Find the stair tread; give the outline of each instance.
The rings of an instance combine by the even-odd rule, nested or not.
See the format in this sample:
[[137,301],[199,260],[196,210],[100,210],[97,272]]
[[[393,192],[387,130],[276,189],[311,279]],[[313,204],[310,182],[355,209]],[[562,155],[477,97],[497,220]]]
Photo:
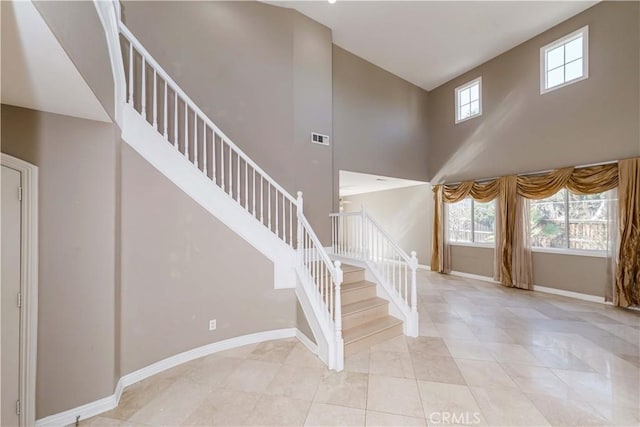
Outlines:
[[341,268],[343,272],[344,273],[348,273],[353,272],[366,270],[364,268],[355,266],[348,264],[341,264]]
[[392,316],[385,316],[372,321],[349,329],[343,330],[343,338],[345,345],[354,342],[372,335],[378,332],[385,330],[402,323],[403,321]]
[[342,312],[343,316],[357,313],[368,309],[377,307],[383,305],[387,305],[388,301],[382,298],[377,297],[373,297],[360,301],[348,304],[342,305]]
[[377,285],[374,283],[369,281],[363,280],[365,281],[361,281],[344,284],[341,287],[341,291],[344,292],[360,289],[368,287],[374,287]]

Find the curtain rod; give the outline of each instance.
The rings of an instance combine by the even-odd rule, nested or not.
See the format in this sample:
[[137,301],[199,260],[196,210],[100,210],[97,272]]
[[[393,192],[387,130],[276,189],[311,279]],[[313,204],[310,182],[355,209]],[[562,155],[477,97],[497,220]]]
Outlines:
[[[609,164],[617,163],[618,160],[609,161],[589,164],[584,165],[574,166],[572,167],[577,169],[595,166],[599,166]],[[565,168],[563,167],[557,167],[559,168],[550,169],[541,171],[516,174],[518,176],[524,176],[537,175],[551,172],[555,170]],[[475,180],[471,180],[477,183],[482,183],[495,180],[501,177],[494,177],[490,178],[484,178]],[[459,181],[451,183],[445,183],[441,185],[457,185],[470,180],[466,180],[467,181]]]

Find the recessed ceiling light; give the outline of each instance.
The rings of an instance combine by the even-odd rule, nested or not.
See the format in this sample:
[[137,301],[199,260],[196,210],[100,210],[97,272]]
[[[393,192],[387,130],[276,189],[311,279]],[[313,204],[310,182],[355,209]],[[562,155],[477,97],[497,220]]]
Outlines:
[[336,0],[328,0],[329,3],[332,4],[336,3]]

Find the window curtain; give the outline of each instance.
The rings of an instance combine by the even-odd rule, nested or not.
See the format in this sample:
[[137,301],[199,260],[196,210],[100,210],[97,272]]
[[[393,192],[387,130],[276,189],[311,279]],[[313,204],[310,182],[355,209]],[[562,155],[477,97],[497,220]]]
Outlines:
[[626,307],[634,305],[640,305],[640,158],[620,160],[618,166],[619,184],[618,188],[619,220],[619,232],[620,240],[619,244],[618,263],[616,275],[616,285],[613,300],[615,305]]
[[433,271],[444,272],[446,268],[445,256],[444,203],[455,203],[469,196],[480,202],[487,202],[497,198],[496,209],[496,233],[494,279],[506,285],[526,289],[532,289],[532,273],[529,212],[529,200],[547,198],[564,188],[581,195],[599,193],[611,190],[619,186],[620,199],[619,220],[620,237],[619,262],[616,268],[616,284],[613,299],[619,305],[640,304],[640,291],[637,286],[640,276],[640,260],[638,248],[640,244],[640,178],[640,159],[631,159],[618,162],[623,166],[620,171],[617,163],[580,168],[563,168],[537,175],[508,176],[480,183],[469,181],[454,185],[434,185],[434,228],[431,267]]
[[616,280],[618,264],[619,233],[618,220],[619,215],[618,200],[618,191],[616,187],[607,193],[607,220],[608,224],[607,231],[607,276],[608,282],[605,289],[605,301],[614,303],[614,296],[616,292]]

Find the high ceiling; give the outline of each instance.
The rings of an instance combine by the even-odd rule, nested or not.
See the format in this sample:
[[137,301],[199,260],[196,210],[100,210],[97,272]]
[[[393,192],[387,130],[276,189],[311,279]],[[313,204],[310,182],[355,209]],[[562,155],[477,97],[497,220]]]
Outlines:
[[413,186],[417,185],[426,184],[425,182],[416,181],[382,176],[341,170],[339,172],[339,193],[340,197],[373,192],[394,189]]
[[77,117],[108,122],[110,118],[39,13],[30,1],[3,1],[1,21],[1,103],[49,112]]
[[335,4],[329,4],[327,0],[313,1],[269,1],[268,3],[293,8],[332,29],[335,44],[410,82],[427,90],[433,89],[459,75],[508,50],[597,3],[593,1],[355,1],[337,0]]

